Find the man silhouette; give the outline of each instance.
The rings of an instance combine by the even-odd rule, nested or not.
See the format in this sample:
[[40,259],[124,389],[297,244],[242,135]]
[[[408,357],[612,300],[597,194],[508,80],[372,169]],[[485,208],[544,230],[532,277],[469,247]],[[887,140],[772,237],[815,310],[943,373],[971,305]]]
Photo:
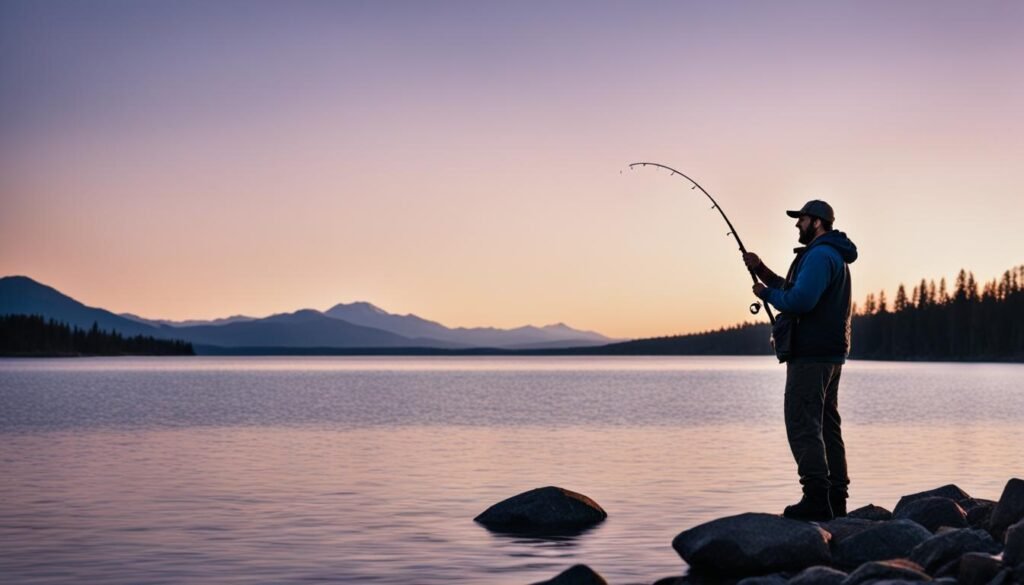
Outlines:
[[822,521],[846,515],[849,480],[838,405],[838,388],[842,368],[850,349],[851,283],[849,265],[857,259],[857,248],[843,232],[833,230],[834,214],[832,207],[824,201],[812,200],[797,211],[787,211],[787,215],[797,219],[800,247],[794,250],[796,255],[785,278],[780,277],[764,265],[756,254],[746,253],[743,260],[761,281],[753,286],[754,294],[780,311],[776,327],[788,322],[790,328],[788,353],[779,352],[780,359],[787,362],[785,393],[785,421],[788,439],[797,467],[804,493],[800,503],[785,507],[784,516],[797,519]]

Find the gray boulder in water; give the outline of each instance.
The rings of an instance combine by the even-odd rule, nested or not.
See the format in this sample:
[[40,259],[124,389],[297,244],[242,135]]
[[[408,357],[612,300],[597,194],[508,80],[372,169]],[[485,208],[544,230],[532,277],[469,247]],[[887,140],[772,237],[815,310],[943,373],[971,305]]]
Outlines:
[[922,566],[926,572],[933,575],[946,564],[969,552],[982,552],[992,554],[998,553],[1001,547],[991,537],[985,530],[960,529],[947,532],[933,537],[921,543],[912,550],[909,556],[910,560]]
[[837,544],[833,552],[836,564],[842,568],[850,569],[858,567],[864,563],[906,557],[915,547],[933,536],[926,528],[910,520],[895,520],[879,523],[875,526],[847,538]]
[[814,525],[769,514],[757,513],[746,513],[714,520],[682,532],[673,539],[672,545],[679,555],[696,571],[732,575],[756,575],[784,571],[800,570],[808,566],[830,564],[831,558],[828,543],[831,536],[828,532]]
[[912,520],[923,526],[932,532],[936,532],[939,528],[944,526],[959,528],[967,526],[966,513],[957,502],[948,498],[935,496],[917,499],[897,508],[894,512],[894,519],[907,519]]
[[475,521],[492,530],[515,532],[556,533],[577,531],[594,525],[607,518],[607,513],[595,502],[586,496],[560,487],[549,486],[524,492],[495,504],[476,517]]
[[901,508],[914,501],[930,497],[943,497],[958,502],[962,500],[969,499],[970,495],[965,492],[957,486],[953,484],[950,484],[934,489],[903,496],[892,511],[895,518]]
[[1024,479],[1012,478],[1007,483],[998,502],[992,512],[990,523],[992,535],[1001,541],[1007,528],[1024,518]]
[[549,580],[533,584],[536,585],[607,585],[607,581],[599,574],[594,571],[586,565],[581,564],[571,567]]
[[931,581],[931,577],[926,574],[919,565],[905,559],[896,559],[885,561],[877,561],[864,564],[848,576],[842,585],[857,585],[863,583],[876,583],[890,580],[915,582],[924,581]]

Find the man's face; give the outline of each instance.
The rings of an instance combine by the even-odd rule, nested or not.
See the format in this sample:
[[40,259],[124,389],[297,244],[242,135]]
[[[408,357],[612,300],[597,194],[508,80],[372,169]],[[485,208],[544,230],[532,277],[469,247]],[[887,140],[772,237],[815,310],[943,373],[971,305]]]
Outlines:
[[795,224],[799,231],[799,235],[798,240],[800,244],[806,245],[810,243],[814,240],[817,230],[816,225],[816,219],[806,215],[801,215]]

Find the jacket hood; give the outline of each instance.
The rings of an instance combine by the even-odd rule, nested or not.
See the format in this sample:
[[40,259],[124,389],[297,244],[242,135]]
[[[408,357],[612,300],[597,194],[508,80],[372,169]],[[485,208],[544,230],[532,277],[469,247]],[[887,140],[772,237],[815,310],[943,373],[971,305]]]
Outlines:
[[857,247],[847,236],[843,231],[833,230],[822,235],[806,247],[809,248],[820,245],[828,245],[836,249],[846,263],[853,263],[858,257]]

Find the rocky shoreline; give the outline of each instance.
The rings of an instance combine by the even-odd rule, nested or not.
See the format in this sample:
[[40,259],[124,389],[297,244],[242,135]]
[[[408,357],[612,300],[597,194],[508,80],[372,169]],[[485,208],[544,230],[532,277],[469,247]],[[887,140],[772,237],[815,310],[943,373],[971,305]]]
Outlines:
[[[851,511],[847,516],[826,522],[803,522],[765,513],[747,513],[721,518],[682,531],[671,544],[690,569],[685,575],[661,578],[652,585],[898,585],[926,582],[947,585],[1001,585],[1024,584],[1024,480],[1016,478],[1008,480],[998,501],[973,498],[954,484],[902,497],[891,511],[873,504]],[[607,513],[589,497],[557,487],[545,487],[520,494],[491,507],[475,519],[490,530],[559,534],[585,529],[606,519]],[[540,585],[607,585],[607,580],[586,565],[576,565]]]

